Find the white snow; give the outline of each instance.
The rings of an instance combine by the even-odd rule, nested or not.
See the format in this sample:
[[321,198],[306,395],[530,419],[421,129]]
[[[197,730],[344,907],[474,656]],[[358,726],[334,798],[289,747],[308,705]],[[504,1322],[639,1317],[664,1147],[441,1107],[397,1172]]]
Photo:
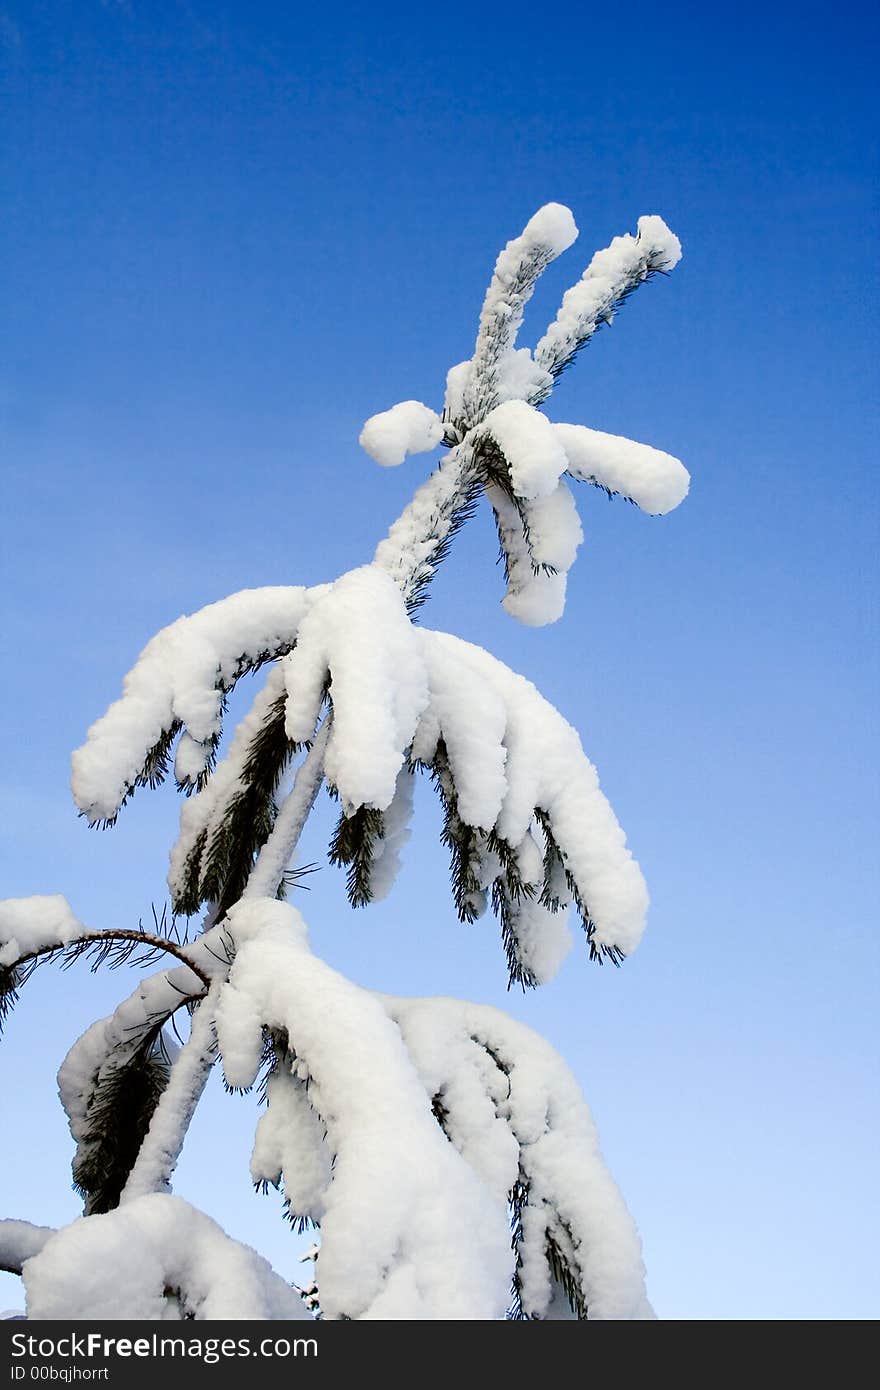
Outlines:
[[530,1187],[524,1218],[525,1236],[519,1247],[524,1311],[542,1317],[548,1310],[554,1289],[545,1247],[548,1232],[565,1252],[592,1319],[638,1319],[652,1316],[645,1294],[643,1265],[637,1231],[601,1156],[593,1122],[579,1086],[560,1057],[542,1038],[497,1010],[452,999],[400,999],[384,997],[385,1007],[398,1024],[428,1096],[439,1095],[447,1115],[445,1124],[451,1140],[498,1198],[507,1193],[519,1175]]
[[239,904],[229,915],[229,927],[238,949],[217,1013],[218,1041],[228,1083],[241,1087],[252,1083],[259,1065],[262,1026],[287,1030],[292,1050],[309,1071],[309,1098],[327,1126],[327,1143],[335,1158],[333,1178],[324,1198],[321,1247],[317,1262],[322,1308],[328,1318],[496,1319],[503,1316],[511,1271],[506,1202],[488,1191],[441,1133],[399,1032],[375,998],[311,956],[301,915],[288,905],[264,898]]
[[[616,946],[627,955],[636,947],[643,931],[648,902],[647,890],[638,866],[626,845],[625,836],[600,788],[596,771],[585,755],[577,732],[540,694],[532,684],[481,649],[445,633],[421,629],[431,692],[428,716],[431,737],[442,736],[447,746],[463,820],[487,830],[493,827],[511,846],[519,846],[530,828],[536,808],[548,813],[555,838],[595,925],[595,945]],[[425,742],[418,742],[421,757],[431,756]]]
[[569,360],[572,354],[603,322],[610,323],[620,298],[653,270],[670,271],[681,259],[681,244],[659,216],[639,217],[637,236],[627,234],[614,238],[609,246],[595,254],[580,280],[564,295],[559,312],[535,349],[535,361],[548,371],[556,372]]
[[223,691],[231,687],[240,671],[263,654],[289,650],[307,607],[323,590],[280,586],[242,591],[169,625],[149,642],[123,682],[123,694],[89,730],[86,744],[72,756],[72,787],[75,803],[92,824],[114,816],[140,773],[147,753],[178,720],[191,738],[180,754],[179,770],[190,782],[206,767],[214,738],[220,733]]
[[566,453],[552,425],[545,415],[522,400],[509,400],[494,408],[486,418],[484,427],[499,446],[508,463],[513,492],[520,498],[531,499],[547,496],[553,492],[567,466]]
[[658,449],[625,438],[580,426],[560,423],[552,426],[567,456],[567,472],[577,479],[604,487],[633,501],[645,512],[655,515],[666,514],[678,506],[688,494],[690,479],[688,471],[678,459]]
[[[501,543],[505,551],[508,575],[508,588],[502,604],[508,614],[528,626],[542,626],[558,621],[564,611],[568,572],[583,535],[574,500],[564,482],[560,481],[551,496],[522,503],[517,507],[500,487],[491,484],[486,487],[486,495],[495,513]],[[551,565],[553,572],[535,566]],[[529,537],[525,534],[524,521],[529,526]]]
[[[187,1312],[199,1320],[311,1320],[299,1296],[253,1249],[232,1239],[215,1222],[179,1197],[151,1193],[109,1213],[84,1217],[57,1231],[23,1269],[29,1319],[179,1321]],[[166,1296],[166,1290],[179,1291],[179,1299]]]
[[403,767],[398,775],[394,797],[384,814],[383,834],[374,847],[370,876],[371,897],[373,902],[381,901],[389,894],[400,870],[402,850],[411,837],[410,823],[412,816],[415,778],[408,767]]
[[407,400],[369,418],[365,423],[359,437],[359,443],[374,461],[386,468],[401,465],[407,455],[431,451],[443,440],[444,425],[436,413],[419,401]]
[[284,666],[282,661],[271,668],[263,688],[256,697],[251,708],[238,725],[229,748],[202,789],[181,803],[179,834],[171,849],[169,858],[168,885],[174,903],[184,894],[190,858],[203,833],[206,839],[200,861],[202,868],[209,862],[213,838],[221,833],[232,804],[243,789],[245,768],[252,751],[253,742],[263,726],[275,701],[284,695]]
[[551,202],[541,208],[530,220],[520,236],[510,241],[498,257],[481,312],[474,354],[467,370],[447,382],[447,404],[455,396],[462,409],[452,411],[453,419],[461,414],[467,427],[480,422],[500,398],[498,393],[499,375],[509,371],[509,357],[522,321],[524,309],[533,292],[537,279],[550,262],[570,246],[578,234],[570,209]]
[[267,1106],[257,1125],[250,1167],[251,1177],[255,1183],[266,1182],[276,1186],[283,1182],[283,1191],[292,1215],[319,1223],[324,1215],[324,1197],[332,1176],[330,1151],[326,1139],[326,1127],[311,1103],[306,1083],[281,1059],[267,1083]]
[[84,934],[87,930],[74,914],[66,899],[60,895],[36,895],[29,897],[0,900],[0,966],[12,966],[19,960],[57,945],[66,945]]
[[394,797],[397,776],[428,696],[417,634],[408,616],[400,590],[388,574],[371,564],[343,575],[312,607],[301,624],[296,648],[283,663],[287,693],[286,729],[291,740],[311,739],[328,678],[334,718],[325,760],[327,778],[337,787],[346,813],[362,804],[384,810]]

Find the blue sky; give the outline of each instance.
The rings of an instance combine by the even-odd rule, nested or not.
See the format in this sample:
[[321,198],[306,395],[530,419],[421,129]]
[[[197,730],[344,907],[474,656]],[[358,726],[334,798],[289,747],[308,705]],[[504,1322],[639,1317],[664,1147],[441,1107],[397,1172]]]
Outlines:
[[[376,469],[356,446],[363,418],[409,396],[440,405],[446,368],[469,354],[482,293],[497,250],[544,201],[570,204],[582,237],[541,282],[521,341],[532,344],[595,249],[655,211],[682,237],[685,258],[673,275],[640,291],[558,387],[549,414],[650,442],[683,458],[694,478],[688,502],[662,520],[581,490],[586,541],[571,577],[566,615],[554,629],[524,630],[503,614],[491,523],[478,515],[446,562],[423,620],[480,643],[535,681],[577,727],[648,879],[654,902],[646,941],[620,972],[590,967],[582,949],[543,992],[508,996],[495,925],[458,926],[448,901],[436,811],[426,790],[405,874],[386,905],[350,913],[337,871],[324,866],[303,903],[318,951],[358,981],[392,992],[460,994],[502,1004],[555,1042],[584,1083],[611,1166],[641,1227],[654,1305],[665,1318],[877,1317],[877,839],[876,134],[876,21],[867,5],[569,6],[544,11],[522,4],[305,8],[274,3],[1,3],[3,224],[2,477],[4,682],[2,895],[62,891],[87,922],[130,925],[162,899],[175,793],[139,794],[111,834],[90,833],[73,814],[67,761],[152,632],[182,613],[248,585],[320,582],[364,561],[431,464],[418,458],[392,473]],[[0,1051],[4,1133],[0,1166],[2,1213],[56,1225],[77,1215],[54,1073],[70,1041],[124,991],[126,980],[44,972],[30,984]],[[273,1199],[251,1197],[246,1168],[254,1111],[216,1089],[184,1155],[178,1188],[291,1273],[294,1247]],[[0,1304],[18,1301],[18,1282],[2,1277]],[[326,814],[303,853],[319,859]]]

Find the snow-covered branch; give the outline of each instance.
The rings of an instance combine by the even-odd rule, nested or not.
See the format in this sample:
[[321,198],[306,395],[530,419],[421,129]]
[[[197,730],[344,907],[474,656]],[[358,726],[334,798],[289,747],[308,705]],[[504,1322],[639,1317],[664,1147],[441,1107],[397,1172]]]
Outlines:
[[111,1212],[81,1219],[51,1235],[23,1271],[29,1319],[77,1320],[290,1320],[311,1321],[300,1297],[254,1250],[230,1238],[219,1225],[179,1197],[162,1194],[144,1195]]
[[327,1127],[327,1144],[335,1159],[330,1186],[324,1194],[318,1274],[323,1316],[376,1319],[411,1318],[483,1319],[503,1317],[510,1279],[506,1201],[491,1195],[438,1129],[425,1091],[401,1041],[400,1033],[377,1000],[310,955],[301,916],[288,905],[264,899],[244,902],[231,911],[228,924],[236,944],[235,960],[217,1011],[218,1042],[227,1082],[248,1087],[255,1079],[262,1055],[264,1028],[284,1031],[309,1085],[309,1097]]
[[150,641],[123,682],[123,694],[89,730],[86,743],[72,757],[72,789],[76,805],[92,824],[111,822],[137,785],[157,785],[164,778],[174,738],[183,730],[175,767],[181,786],[199,786],[212,762],[220,734],[224,699],[242,674],[291,650],[303,614],[323,589],[281,586],[242,591],[171,624]]
[[0,1219],[0,1271],[21,1275],[24,1263],[36,1255],[55,1232],[54,1228],[34,1225],[28,1222],[11,1219]]

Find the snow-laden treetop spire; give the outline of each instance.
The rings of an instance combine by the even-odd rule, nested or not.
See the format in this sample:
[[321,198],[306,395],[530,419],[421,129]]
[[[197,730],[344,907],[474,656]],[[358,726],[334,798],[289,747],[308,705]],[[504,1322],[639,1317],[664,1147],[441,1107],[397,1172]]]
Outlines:
[[[625,497],[649,513],[662,514],[675,508],[688,492],[689,476],[681,462],[660,450],[585,427],[551,423],[538,407],[548,399],[556,379],[601,326],[612,322],[617,308],[635,288],[656,273],[669,273],[681,258],[681,244],[659,216],[640,217],[636,235],[619,236],[594,256],[580,280],[565,293],[558,313],[533,352],[515,346],[526,306],[544,269],[575,242],[578,232],[570,210],[552,202],[541,209],[499,255],[482,307],[473,357],[449,369],[442,415],[411,399],[368,419],[359,440],[369,455],[382,466],[398,466],[410,454],[431,451],[441,443],[454,447],[450,470],[461,474],[461,491],[470,504],[481,489],[493,506],[508,581],[504,609],[530,626],[557,621],[564,608],[566,578],[583,535],[565,475]],[[376,560],[396,574],[410,600],[419,598],[436,562],[424,525],[426,509],[417,495],[413,514],[406,513],[377,552]],[[430,489],[440,503],[437,531],[442,533],[442,487],[435,481]]]

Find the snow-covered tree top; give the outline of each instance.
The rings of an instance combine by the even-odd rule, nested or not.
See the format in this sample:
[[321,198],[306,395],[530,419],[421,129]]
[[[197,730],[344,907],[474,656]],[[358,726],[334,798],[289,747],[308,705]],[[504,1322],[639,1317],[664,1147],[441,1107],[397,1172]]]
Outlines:
[[[679,460],[652,447],[578,426],[551,423],[538,407],[550,396],[555,380],[602,324],[611,324],[618,306],[648,277],[671,271],[681,258],[681,244],[659,216],[640,217],[636,236],[622,235],[595,255],[581,278],[564,296],[558,314],[532,353],[514,344],[538,276],[578,235],[570,210],[548,203],[501,252],[482,308],[473,357],[449,370],[443,415],[416,401],[406,401],[367,420],[359,440],[371,457],[387,467],[443,442],[453,447],[470,501],[482,489],[494,510],[507,573],[506,611],[531,626],[557,621],[564,608],[566,576],[577,546],[571,508],[559,486],[563,474],[623,496],[654,515],[670,511],[684,499],[690,478]],[[425,549],[425,561],[430,559],[432,533],[425,531],[426,507],[411,508],[377,551],[376,560],[398,578],[404,590],[420,581],[419,570],[403,563],[403,552]],[[442,488],[430,487],[435,492],[442,512]],[[556,493],[555,507],[545,504]]]

